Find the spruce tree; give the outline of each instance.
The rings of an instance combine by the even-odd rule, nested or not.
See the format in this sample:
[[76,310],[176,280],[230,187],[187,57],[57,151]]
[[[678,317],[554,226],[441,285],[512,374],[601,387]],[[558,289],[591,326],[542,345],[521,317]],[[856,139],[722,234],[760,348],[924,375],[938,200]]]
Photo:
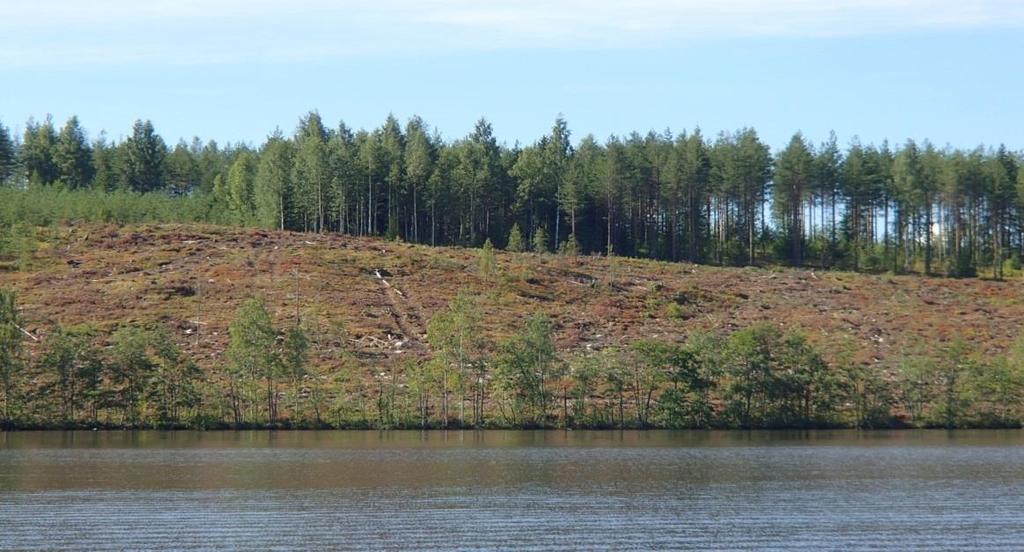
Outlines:
[[31,184],[51,184],[57,179],[58,173],[53,157],[57,136],[52,123],[52,119],[48,116],[42,124],[30,119],[26,125],[23,143],[20,149],[20,163],[25,173],[26,180]]
[[0,186],[10,182],[14,175],[17,162],[15,145],[9,132],[9,129],[0,122]]
[[92,149],[92,163],[94,170],[94,175],[92,185],[94,189],[110,192],[115,190],[118,186],[120,181],[116,157],[117,157],[118,148],[108,143],[104,134],[102,132],[99,137],[93,142]]
[[292,180],[294,157],[292,143],[279,134],[275,133],[267,142],[260,157],[254,184],[254,197],[256,217],[260,226],[267,228],[285,229],[288,215],[294,201],[294,184]]
[[164,165],[167,152],[167,148],[162,138],[156,133],[152,124],[149,120],[143,121],[137,120],[133,126],[132,134],[124,144],[124,157],[122,161],[123,178],[129,190],[143,193],[163,189],[165,181]]
[[84,132],[79,123],[78,118],[73,115],[62,129],[57,139],[53,154],[53,161],[57,170],[57,181],[70,190],[90,186],[95,172],[92,162],[92,152]]

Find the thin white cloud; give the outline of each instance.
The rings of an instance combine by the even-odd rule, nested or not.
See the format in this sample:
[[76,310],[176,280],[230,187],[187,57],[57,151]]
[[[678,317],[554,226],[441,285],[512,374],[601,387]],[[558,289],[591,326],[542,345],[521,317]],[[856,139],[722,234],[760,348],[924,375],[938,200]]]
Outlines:
[[32,2],[2,2],[0,9],[0,66],[43,66],[57,64],[152,61],[186,63],[275,60],[298,61],[375,54],[554,48],[582,50],[652,46],[711,38],[792,37],[834,37],[1024,27],[1024,1],[1018,0],[728,0],[449,0],[352,0],[344,3],[327,0],[146,0],[36,0]]

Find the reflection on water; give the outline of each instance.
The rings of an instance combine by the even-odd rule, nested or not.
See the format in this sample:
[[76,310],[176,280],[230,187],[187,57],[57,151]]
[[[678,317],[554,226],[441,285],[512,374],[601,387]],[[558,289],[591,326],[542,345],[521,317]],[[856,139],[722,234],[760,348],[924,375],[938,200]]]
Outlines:
[[492,432],[132,432],[0,433],[0,549],[408,549],[520,548],[529,549],[783,548],[788,549],[1020,549],[1024,535],[1024,431],[787,432]]

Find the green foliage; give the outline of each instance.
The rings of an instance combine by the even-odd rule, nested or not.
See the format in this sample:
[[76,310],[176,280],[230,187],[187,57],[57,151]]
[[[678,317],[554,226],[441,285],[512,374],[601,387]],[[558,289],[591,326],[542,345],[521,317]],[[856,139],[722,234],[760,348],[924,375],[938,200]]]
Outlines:
[[17,167],[17,153],[14,142],[10,134],[9,129],[0,122],[0,187],[8,184],[14,177]]
[[[138,194],[124,191],[108,192],[95,189],[65,190],[58,187],[37,187],[23,191],[10,188],[0,188],[0,237],[8,236],[27,237],[26,228],[32,226],[48,226],[68,222],[107,222],[125,224],[147,222],[197,222],[210,220],[221,221],[222,214],[215,209],[208,196],[200,195],[183,198],[174,198],[162,193]],[[21,231],[10,230],[20,224]]]
[[254,298],[246,301],[237,313],[229,329],[230,341],[227,353],[230,363],[229,373],[232,408],[236,424],[252,423],[258,421],[258,389],[262,381],[267,381],[267,418],[270,423],[274,423],[276,402],[272,383],[278,375],[279,363],[275,345],[277,336],[272,324],[271,318],[262,301]]
[[[483,372],[485,367],[480,357],[484,343],[482,338],[480,326],[482,318],[477,301],[467,294],[461,292],[446,308],[432,317],[427,327],[427,339],[435,354],[432,366],[438,375],[437,380],[440,384],[442,425],[448,427],[452,414],[450,407],[450,394],[453,388],[469,380],[473,396],[473,424],[478,426],[484,422],[483,404],[486,382]],[[459,421],[465,424],[465,418],[461,408],[464,402],[460,401]]]
[[963,424],[966,412],[970,406],[970,397],[966,390],[965,382],[973,370],[973,362],[968,356],[967,344],[958,338],[944,352],[944,357],[939,365],[938,375],[939,381],[939,402],[936,406],[937,422],[948,429],[955,428]]
[[497,263],[493,245],[488,238],[482,247],[478,256],[478,270],[480,275],[485,278],[489,279],[493,277],[497,269]]
[[54,153],[57,137],[51,118],[48,116],[42,124],[30,119],[26,124],[22,144],[19,151],[19,162],[24,172],[25,181],[32,185],[45,185],[54,183],[58,177],[58,170],[54,160]]
[[149,351],[153,341],[152,335],[140,328],[129,326],[118,329],[111,337],[114,354],[112,361],[112,378],[118,387],[116,400],[123,412],[124,422],[129,426],[135,426],[140,420],[140,415],[145,397],[144,392],[147,380],[152,376],[156,368],[156,364]]
[[282,374],[291,380],[293,397],[292,410],[293,418],[298,418],[300,414],[299,403],[303,380],[308,374],[308,365],[310,346],[310,342],[305,332],[301,326],[295,326],[286,332],[281,359]]
[[579,254],[580,248],[579,244],[574,234],[570,233],[566,241],[561,243],[559,247],[559,253],[568,256],[575,256]]
[[328,144],[330,133],[326,130],[318,113],[313,111],[301,120],[295,136],[296,149],[292,180],[295,186],[294,213],[297,229],[309,231],[323,231],[326,216],[325,203],[330,183],[330,158]]
[[[209,378],[179,349],[167,328],[122,327],[109,337],[110,347],[104,347],[104,336],[91,326],[60,328],[42,334],[33,365],[27,370],[21,329],[0,322],[5,368],[5,426],[220,427],[287,423],[289,427],[444,427],[458,420],[459,426],[616,428],[890,427],[901,423],[929,427],[1019,427],[1024,419],[1024,344],[985,363],[962,342],[951,343],[938,363],[908,355],[894,383],[877,366],[851,365],[842,352],[830,368],[801,334],[762,325],[737,331],[726,340],[696,333],[684,342],[643,339],[623,348],[609,347],[560,361],[551,320],[539,315],[530,317],[521,331],[501,343],[492,357],[479,328],[481,316],[473,300],[462,295],[431,321],[429,338],[433,352],[431,359],[410,358],[400,369],[371,367],[347,356],[334,373],[309,365],[310,342],[300,325],[278,335],[263,305],[251,300],[241,308],[231,328],[228,379]],[[16,314],[10,294],[2,294],[4,320]],[[280,418],[277,396],[290,397],[290,417]],[[281,380],[290,385],[291,394],[278,391]]]
[[849,398],[852,408],[852,423],[854,427],[867,429],[887,427],[892,424],[892,406],[895,401],[892,387],[877,370],[867,366],[856,365],[849,368],[846,372],[846,384]]
[[256,193],[254,180],[256,175],[256,162],[250,153],[243,151],[238,156],[236,160],[232,165],[228,174],[227,185],[228,204],[236,223],[242,225],[248,224],[254,219],[256,210]]
[[525,328],[519,333],[502,343],[498,355],[495,360],[497,385],[507,399],[508,410],[503,414],[512,425],[521,425],[529,427],[543,426],[547,424],[548,407],[552,397],[546,386],[548,376],[553,372],[557,358],[553,337],[553,329],[551,321],[542,315],[533,315],[527,319]]
[[936,374],[933,366],[929,360],[923,357],[912,355],[907,355],[902,358],[899,365],[899,386],[903,405],[911,420],[919,422],[925,420],[926,414],[930,415],[930,410],[936,394]]
[[803,260],[805,216],[803,212],[804,204],[811,190],[814,174],[814,156],[801,134],[797,133],[792,138],[788,146],[777,156],[774,182],[773,209],[779,227],[784,229],[791,247],[789,260],[797,265],[802,264]]
[[1007,355],[994,359],[991,363],[973,362],[969,365],[965,392],[968,396],[968,402],[973,408],[976,417],[971,421],[976,425],[988,427],[1020,427],[1024,420],[1024,339],[1018,339]]
[[294,190],[294,184],[292,177],[294,158],[294,148],[291,141],[285,140],[278,133],[269,139],[260,156],[254,184],[254,197],[256,219],[261,227],[268,228],[285,229],[287,215],[292,209]]
[[525,242],[519,227],[518,223],[513,224],[508,236],[506,250],[512,252],[522,252],[526,250]]
[[310,343],[305,331],[299,326],[293,326],[286,334],[284,344],[284,351],[282,356],[283,370],[284,375],[297,381],[306,375],[306,369],[309,355]]
[[819,354],[801,334],[791,332],[783,333],[773,326],[763,325],[737,331],[728,341],[724,360],[727,374],[725,397],[728,402],[727,415],[742,427],[782,427],[819,425],[833,422],[840,397],[838,381]]
[[95,332],[88,327],[60,329],[46,337],[43,346],[43,351],[37,363],[39,371],[46,377],[51,378],[51,383],[44,387],[44,392],[57,400],[57,408],[61,421],[67,424],[72,424],[78,420],[80,415],[84,410],[86,419],[93,421],[97,420],[102,394],[103,375],[108,369],[101,351],[95,343]]
[[651,418],[654,394],[668,377],[668,372],[676,369],[688,361],[677,346],[673,344],[650,340],[642,340],[632,344],[631,351],[635,358],[629,363],[631,371],[629,385],[633,400],[637,426],[641,428],[647,427]]
[[[895,149],[853,142],[842,152],[834,134],[816,149],[799,132],[775,156],[752,128],[724,133],[710,141],[698,131],[611,137],[603,144],[588,135],[573,149],[567,122],[559,116],[546,136],[525,148],[500,146],[488,121],[481,119],[466,137],[448,142],[426,132],[427,123],[413,116],[404,129],[392,115],[377,129],[353,131],[343,123],[329,129],[315,110],[302,117],[292,137],[275,130],[256,151],[244,146],[221,148],[214,142],[179,143],[170,151],[149,121],[136,121],[127,140],[109,143],[102,134],[90,145],[75,116],[58,133],[51,119],[28,122],[19,147],[0,124],[0,181],[17,194],[3,198],[31,206],[8,219],[29,224],[31,220],[200,221],[318,232],[330,230],[421,243],[476,246],[490,237],[514,251],[529,247],[536,252],[597,253],[737,265],[783,262],[868,271],[945,273],[952,276],[1019,277],[1024,247],[1017,230],[1024,222],[1022,156],[1006,149],[940,150],[929,143],[908,142]],[[116,191],[117,196],[63,196],[55,199],[37,189]],[[144,192],[142,199],[123,192]]]
[[547,235],[543,227],[537,227],[534,232],[532,242],[532,250],[537,253],[547,253],[549,250]]
[[142,193],[160,190],[164,187],[165,181],[164,165],[167,152],[167,147],[163,140],[156,132],[150,121],[137,120],[133,126],[132,135],[125,141],[122,161],[123,179],[128,190]]
[[0,390],[3,394],[3,417],[0,421],[4,424],[11,423],[16,405],[17,378],[24,367],[23,336],[20,325],[21,321],[16,302],[16,297],[14,291],[0,288]]
[[577,358],[571,363],[569,372],[571,383],[569,394],[572,400],[572,427],[592,427],[601,425],[601,416],[589,399],[598,391],[602,369],[599,355],[588,355]]
[[[1020,155],[1003,147],[962,151],[909,141],[895,148],[853,142],[841,152],[835,135],[817,148],[798,134],[775,156],[752,128],[707,139],[698,132],[633,134],[601,143],[587,136],[573,149],[567,123],[560,117],[545,136],[524,148],[500,146],[488,121],[481,119],[465,137],[445,142],[416,117],[404,129],[393,116],[376,129],[328,128],[315,110],[302,118],[293,136],[275,132],[259,149],[182,141],[170,151],[149,122],[137,121],[126,141],[110,142],[101,134],[91,144],[74,116],[58,131],[50,119],[28,122],[19,144],[0,128],[0,270],[17,270],[32,262],[40,242],[35,227],[78,222],[215,222],[304,231],[336,231],[440,244],[484,244],[479,261],[480,274],[489,279],[496,266],[491,241],[507,236],[507,249],[611,254],[731,264],[784,261],[858,270],[944,272],[952,276],[1018,277],[1024,249],[1018,231],[1024,222],[1024,174]],[[571,394],[574,423],[702,428],[709,425],[804,426],[846,423],[866,428],[892,424],[894,412],[916,425],[957,426],[984,423],[1011,425],[1020,422],[1016,357],[982,358],[953,347],[939,363],[908,355],[891,382],[886,368],[833,360],[831,369],[807,339],[761,327],[740,331],[721,346],[644,343],[592,353],[565,372],[555,359],[545,364],[541,382],[511,367],[530,366],[528,353],[501,352],[506,378],[499,391],[505,402],[487,396],[489,361],[479,330],[483,317],[462,298],[441,314],[430,333],[435,358],[420,365],[424,406],[408,419],[451,421],[471,394],[474,424],[484,424],[484,400],[506,420],[550,426],[550,388],[562,387],[566,424]],[[159,346],[170,339],[134,336],[126,329],[108,356],[95,352],[103,336],[57,335],[44,345],[43,385],[63,386],[60,403],[41,407],[59,418],[80,418],[87,409],[118,411],[125,423],[185,424],[201,410],[193,371],[178,352]],[[278,334],[265,313],[241,312],[238,333],[260,336],[260,348],[232,335],[230,390],[204,396],[214,402],[227,398],[236,423],[275,422],[280,378],[290,379],[295,417],[301,392],[319,425],[330,401],[346,402],[331,378],[298,373],[310,346],[304,334]],[[381,387],[395,396],[378,396],[378,416],[372,415],[372,401],[345,406],[364,423],[400,423],[402,389],[396,376]],[[103,357],[107,394],[86,401],[67,378],[93,358]],[[8,363],[7,422],[36,389],[22,390],[24,363]],[[694,315],[695,307],[651,294],[648,314],[684,320]],[[521,337],[519,344],[547,348],[546,340]],[[347,384],[370,396],[361,379],[350,375]],[[617,263],[610,263],[606,283],[616,281]],[[432,403],[441,403],[441,415],[428,410]],[[677,366],[696,367],[699,378]],[[451,261],[430,259],[435,268]]]
[[716,339],[702,335],[695,335],[685,345],[652,341],[641,341],[634,345],[645,365],[660,367],[670,385],[663,391],[658,401],[656,416],[660,425],[671,428],[705,428],[711,426],[714,420],[711,393],[717,385],[717,367],[720,361],[718,352],[722,345]]
[[979,425],[990,427],[1019,427],[1024,417],[1018,400],[1024,392],[1024,373],[1021,369],[1019,343],[1004,357],[998,357],[986,362],[972,352],[966,342],[958,338],[942,348],[942,354],[938,361],[910,354],[901,362],[899,386],[905,409],[909,416],[909,422],[918,426],[952,428]]
[[14,271],[27,269],[32,261],[34,253],[38,249],[38,245],[34,230],[19,223],[6,227],[0,226],[0,271],[9,270]]
[[72,116],[59,134],[53,153],[53,160],[57,174],[57,182],[70,189],[75,189],[91,185],[94,175],[94,168],[92,162],[92,152],[77,118]]
[[161,327],[151,335],[154,350],[155,372],[149,387],[149,398],[154,407],[158,422],[162,425],[174,427],[182,423],[186,417],[197,415],[194,411],[201,401],[199,386],[202,377],[202,373],[196,364],[182,353],[165,327]]

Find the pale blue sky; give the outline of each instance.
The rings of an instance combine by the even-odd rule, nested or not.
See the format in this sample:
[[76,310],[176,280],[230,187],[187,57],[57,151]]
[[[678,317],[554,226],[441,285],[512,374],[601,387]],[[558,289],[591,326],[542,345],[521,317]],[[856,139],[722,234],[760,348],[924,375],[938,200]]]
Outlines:
[[300,115],[315,107],[332,126],[343,118],[352,127],[376,127],[390,111],[402,119],[417,113],[448,138],[463,136],[480,115],[490,119],[500,140],[530,142],[547,131],[556,115],[564,113],[576,138],[590,132],[602,139],[613,133],[700,127],[708,134],[753,125],[772,146],[781,146],[796,129],[818,143],[834,128],[843,143],[858,134],[864,142],[928,138],[940,145],[1006,144],[1013,149],[1024,148],[1024,4],[1018,0],[839,0],[831,3],[812,0],[688,0],[584,1],[294,0],[287,4],[262,0],[93,0],[0,0],[0,122],[20,130],[28,117],[52,113],[58,124],[76,113],[93,137],[102,129],[115,139],[127,132],[135,118],[149,118],[169,143],[191,136],[258,143],[277,126],[290,133]]

